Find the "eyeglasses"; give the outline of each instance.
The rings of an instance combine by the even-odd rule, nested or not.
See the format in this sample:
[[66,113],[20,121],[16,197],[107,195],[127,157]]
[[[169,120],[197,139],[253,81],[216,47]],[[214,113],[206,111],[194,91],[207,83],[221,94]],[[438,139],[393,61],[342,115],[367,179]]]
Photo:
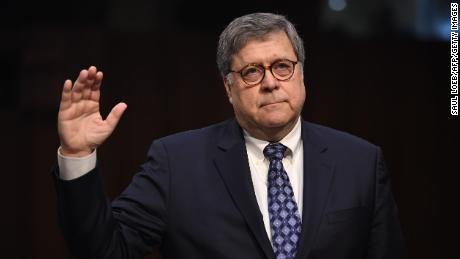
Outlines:
[[261,64],[249,64],[244,67],[239,71],[235,71],[231,70],[230,72],[239,73],[242,79],[248,86],[252,86],[260,83],[264,79],[266,70],[269,69],[271,73],[277,80],[282,81],[286,81],[290,79],[293,75],[295,71],[295,65],[299,62],[286,59],[282,59],[276,61],[268,66],[264,66]]

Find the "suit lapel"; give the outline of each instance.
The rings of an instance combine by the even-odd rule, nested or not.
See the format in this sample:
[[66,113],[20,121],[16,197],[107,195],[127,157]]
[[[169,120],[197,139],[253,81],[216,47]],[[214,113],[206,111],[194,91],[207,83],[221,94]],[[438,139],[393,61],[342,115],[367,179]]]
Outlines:
[[327,159],[327,146],[321,142],[321,137],[314,132],[315,130],[309,123],[302,121],[302,136],[304,152],[304,174],[303,205],[302,230],[299,249],[296,258],[306,258],[313,246],[323,214],[334,172],[333,167],[333,163]]
[[[266,255],[270,259],[276,259],[266,232],[261,213],[255,195],[251,177],[245,144],[241,129],[234,119],[227,124],[220,137],[218,145],[219,149],[214,160],[216,166],[231,196],[247,223],[250,230]],[[304,152],[304,181],[303,196],[302,231],[296,258],[306,258],[313,246],[324,211],[326,204],[334,172],[334,165],[327,157],[327,147],[321,140],[321,136],[316,133],[314,128],[306,122],[302,121],[302,136]]]
[[272,259],[276,259],[265,229],[261,213],[257,202],[251,177],[246,148],[242,132],[236,121],[233,120],[227,124],[227,127],[220,138],[218,143],[219,149],[214,160],[217,168],[231,196],[239,210],[243,216],[250,230],[264,252],[267,258]]

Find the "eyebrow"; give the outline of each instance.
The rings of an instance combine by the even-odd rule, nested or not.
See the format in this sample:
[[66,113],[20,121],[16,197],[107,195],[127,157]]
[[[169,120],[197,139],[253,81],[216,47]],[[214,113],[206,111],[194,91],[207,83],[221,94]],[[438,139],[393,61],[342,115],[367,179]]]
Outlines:
[[[268,64],[268,65],[272,65],[274,63],[278,61],[285,60],[296,61],[297,59],[297,63],[298,62],[297,58],[292,59],[290,58],[286,58],[282,57],[284,58],[279,58],[275,59],[269,63]],[[241,69],[235,70],[237,71],[243,69],[243,68],[248,66],[251,65],[259,65],[264,66],[266,65],[262,62],[254,62],[250,63],[247,63],[240,68]]]

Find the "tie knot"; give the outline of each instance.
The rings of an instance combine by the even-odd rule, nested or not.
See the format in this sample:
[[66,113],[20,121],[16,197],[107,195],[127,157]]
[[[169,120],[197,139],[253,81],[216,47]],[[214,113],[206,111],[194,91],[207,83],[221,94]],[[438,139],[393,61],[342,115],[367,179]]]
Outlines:
[[278,160],[282,160],[286,151],[287,147],[280,143],[270,143],[264,148],[263,152],[265,156],[270,160],[268,161]]

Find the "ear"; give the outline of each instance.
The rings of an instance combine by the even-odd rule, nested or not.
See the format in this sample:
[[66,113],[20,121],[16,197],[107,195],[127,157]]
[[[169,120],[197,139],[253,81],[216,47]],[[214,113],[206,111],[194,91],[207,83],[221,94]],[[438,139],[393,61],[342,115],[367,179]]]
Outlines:
[[232,80],[229,80],[227,76],[223,78],[223,80],[225,88],[227,95],[228,98],[230,103],[232,104],[232,99],[231,86]]

